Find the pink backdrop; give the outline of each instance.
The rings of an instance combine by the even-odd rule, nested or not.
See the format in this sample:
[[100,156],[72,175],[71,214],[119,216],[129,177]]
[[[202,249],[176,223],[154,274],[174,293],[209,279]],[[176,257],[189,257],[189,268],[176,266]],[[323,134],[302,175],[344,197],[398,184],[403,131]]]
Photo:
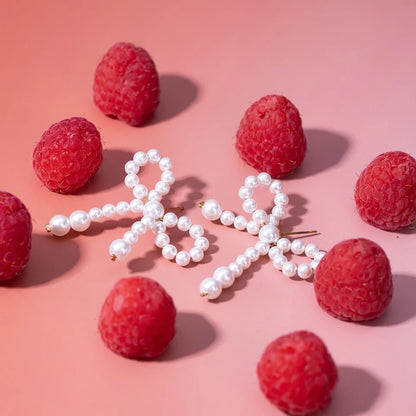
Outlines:
[[[22,277],[0,286],[0,415],[125,415],[135,413],[150,415],[280,415],[259,391],[255,367],[266,345],[278,336],[294,330],[310,329],[323,338],[339,367],[340,380],[325,416],[416,414],[414,397],[415,359],[415,227],[399,233],[383,232],[362,222],[355,209],[353,190],[360,171],[377,155],[388,150],[402,150],[415,155],[415,67],[416,3],[408,0],[372,1],[196,1],[70,1],[23,1],[3,2],[0,16],[2,61],[0,83],[0,132],[3,144],[0,154],[1,189],[14,193],[26,204],[34,220],[32,257]],[[240,160],[233,146],[235,133],[245,109],[261,96],[273,93],[286,95],[300,110],[310,150],[301,169],[283,184],[292,201],[285,229],[319,229],[320,235],[304,239],[328,250],[343,238],[368,237],[383,247],[390,259],[394,274],[395,294],[386,315],[371,324],[344,323],[329,316],[316,304],[312,283],[284,278],[266,259],[258,262],[216,303],[199,298],[199,282],[254,243],[256,238],[203,220],[197,202],[212,196],[234,211],[240,210],[237,190],[247,175],[255,172]],[[177,182],[168,203],[185,205],[187,215],[204,226],[211,246],[202,264],[182,269],[161,257],[149,234],[140,241],[128,262],[110,263],[108,256],[108,244],[130,228],[131,220],[109,221],[81,235],[58,239],[44,233],[44,226],[52,215],[131,198],[123,184],[123,166],[135,151],[156,148],[174,160]],[[177,334],[167,353],[153,363],[122,359],[103,346],[97,328],[98,316],[103,300],[119,278],[140,274],[158,280],[173,297],[178,310]],[[102,115],[92,102],[92,81],[96,64],[111,45],[120,40],[132,42],[147,49],[157,64],[162,87],[161,104],[153,121],[137,129]],[[39,182],[32,169],[32,152],[43,131],[53,123],[70,116],[85,116],[100,129],[105,150],[102,167],[87,189],[69,197],[50,192]]]

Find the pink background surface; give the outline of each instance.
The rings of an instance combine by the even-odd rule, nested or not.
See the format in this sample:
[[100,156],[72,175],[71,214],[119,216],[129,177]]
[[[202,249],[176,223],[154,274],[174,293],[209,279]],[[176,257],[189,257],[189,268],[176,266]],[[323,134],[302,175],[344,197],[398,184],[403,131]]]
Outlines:
[[[323,338],[339,367],[340,379],[325,415],[416,415],[414,396],[416,317],[415,227],[399,233],[382,232],[362,222],[356,211],[352,193],[359,173],[378,153],[398,149],[415,155],[415,66],[416,5],[414,1],[211,1],[75,1],[71,2],[35,1],[2,2],[0,17],[2,61],[0,83],[0,133],[3,144],[0,154],[0,188],[20,197],[31,212],[34,227],[32,256],[23,276],[0,286],[0,415],[125,415],[135,413],[150,415],[276,415],[281,413],[264,398],[257,384],[256,365],[266,345],[281,334],[307,328]],[[246,176],[255,172],[240,160],[233,146],[237,126],[246,108],[261,96],[273,93],[286,95],[300,110],[310,150],[301,168],[283,184],[291,199],[289,216],[282,224],[282,230],[319,229],[320,235],[304,239],[327,250],[344,238],[368,237],[382,246],[391,260],[396,293],[384,317],[369,324],[344,323],[329,316],[317,305],[311,283],[284,278],[266,259],[258,261],[215,303],[199,298],[199,282],[257,241],[254,236],[204,221],[197,205],[200,200],[214,197],[226,207],[241,212],[237,191]],[[169,204],[186,206],[186,214],[205,227],[211,246],[202,264],[182,269],[161,257],[149,234],[140,241],[127,262],[110,263],[107,246],[129,229],[132,220],[108,221],[81,235],[58,239],[44,233],[44,226],[52,215],[131,198],[123,183],[123,165],[136,151],[156,148],[174,160],[177,183],[168,198]],[[130,361],[117,356],[105,347],[96,328],[102,302],[118,279],[133,275],[144,275],[158,280],[173,297],[178,311],[176,336],[165,355],[153,362]],[[162,91],[160,108],[151,123],[137,129],[102,115],[92,102],[92,81],[96,64],[111,45],[120,40],[132,42],[147,49],[157,64]],[[68,197],[50,192],[39,182],[32,169],[32,152],[43,131],[53,123],[71,116],[85,116],[100,129],[105,149],[103,166],[88,188]],[[157,169],[144,172],[143,182],[151,184]],[[189,249],[189,238],[178,242]]]

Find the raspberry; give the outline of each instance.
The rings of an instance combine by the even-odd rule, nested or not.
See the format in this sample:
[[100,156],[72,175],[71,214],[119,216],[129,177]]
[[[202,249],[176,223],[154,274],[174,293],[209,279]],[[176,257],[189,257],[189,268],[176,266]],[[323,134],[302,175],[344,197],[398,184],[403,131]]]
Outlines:
[[0,280],[5,280],[13,278],[21,272],[26,265],[30,257],[32,225],[30,213],[22,202],[16,197],[8,192],[0,191]]
[[176,310],[172,299],[160,284],[153,280],[143,277],[123,278],[117,283],[106,299],[99,318],[99,331],[104,342],[112,351],[125,357],[142,359],[158,357],[165,350],[175,334],[175,324]]
[[302,127],[300,115],[296,107],[284,96],[268,95],[255,102],[247,109],[237,132],[236,143],[236,148],[241,158],[247,163],[259,171],[265,171],[275,178],[290,174],[301,165],[306,153],[306,141]]
[[73,192],[85,185],[88,180],[98,171],[103,159],[101,139],[100,134],[94,125],[84,118],[74,117],[75,118],[66,119],[54,124],[47,130],[43,134],[33,153],[33,166],[36,173],[39,178],[49,190],[64,194]]
[[318,265],[314,279],[314,287],[317,300],[320,306],[331,315],[342,320],[363,321],[377,318],[382,314],[391,300],[393,292],[393,286],[391,270],[389,261],[383,249],[372,241],[362,238],[343,240],[334,246],[322,259]]
[[133,126],[139,126],[153,115],[159,103],[159,97],[160,93],[158,76],[155,65],[147,51],[130,43],[119,42],[110,48],[96,68],[93,90],[95,103],[104,114],[113,116]]
[[323,341],[316,334],[306,331],[298,331],[279,337],[268,345],[257,366],[257,372],[261,389],[267,398],[280,409],[292,415],[307,415],[318,411],[328,406],[331,400],[331,393],[338,379],[338,374],[336,366]]
[[362,219],[366,222],[380,229],[393,231],[406,227],[416,221],[416,160],[408,154],[400,151],[394,151],[381,154],[374,159],[361,174],[357,182],[355,192],[355,200],[357,209]]

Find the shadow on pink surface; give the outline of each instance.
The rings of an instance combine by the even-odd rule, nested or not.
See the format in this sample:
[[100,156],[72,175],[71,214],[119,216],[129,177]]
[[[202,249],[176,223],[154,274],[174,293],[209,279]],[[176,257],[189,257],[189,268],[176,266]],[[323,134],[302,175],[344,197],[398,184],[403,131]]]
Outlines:
[[72,240],[55,238],[53,236],[34,233],[32,236],[32,247],[31,256],[29,261],[21,276],[18,276],[8,281],[1,282],[0,285],[4,287],[17,288],[31,287],[45,284],[61,276],[70,270],[78,261],[80,257],[78,245]]
[[200,352],[206,349],[215,341],[217,334],[215,329],[209,321],[202,315],[190,312],[178,312],[176,318],[176,334],[174,338],[166,351],[157,361],[168,361],[180,359]]
[[179,205],[185,209],[176,213],[178,216],[187,215],[186,210],[193,208],[202,200],[203,196],[203,190],[206,186],[206,183],[195,177],[190,176],[178,180],[172,185],[169,194],[163,197],[163,203],[165,207],[170,207],[174,206]]

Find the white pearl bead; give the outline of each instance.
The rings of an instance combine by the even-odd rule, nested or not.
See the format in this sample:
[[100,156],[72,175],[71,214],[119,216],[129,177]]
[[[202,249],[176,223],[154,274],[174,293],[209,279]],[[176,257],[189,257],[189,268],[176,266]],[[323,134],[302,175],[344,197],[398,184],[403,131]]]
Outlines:
[[269,224],[273,225],[277,227],[279,225],[280,221],[278,217],[272,214],[268,215],[266,222]]
[[249,258],[251,262],[257,261],[259,258],[260,254],[258,250],[254,247],[251,247],[247,248],[244,254]]
[[148,192],[148,190],[146,186],[142,184],[138,184],[140,185],[136,185],[133,189],[133,195],[138,199],[142,199],[147,196]]
[[303,241],[299,239],[300,240],[294,240],[291,244],[291,250],[293,254],[299,255],[303,254],[305,249],[305,245]]
[[163,196],[168,194],[170,190],[170,185],[166,182],[162,181],[158,181],[155,186],[155,190],[161,194]]
[[244,254],[241,255],[240,255],[236,258],[235,262],[241,266],[245,270],[250,267],[251,263],[250,259]]
[[208,299],[214,299],[219,297],[222,291],[222,287],[220,283],[213,278],[210,277],[203,280],[200,285],[200,290],[201,296],[203,296],[207,298]]
[[259,231],[260,227],[259,224],[254,221],[248,221],[246,227],[248,233],[252,235],[257,235]]
[[271,193],[276,194],[281,192],[282,188],[282,183],[278,180],[273,180],[270,185],[269,189]]
[[168,183],[170,185],[172,185],[175,181],[175,177],[173,172],[169,170],[166,170],[162,172],[161,177],[161,181]]
[[136,174],[138,173],[140,168],[138,164],[137,164],[132,160],[130,161],[128,161],[125,165],[125,170],[126,174]]
[[236,216],[233,223],[234,227],[238,230],[245,230],[248,222],[246,218],[243,216],[239,215],[237,216]]
[[134,163],[135,163],[140,166],[143,166],[147,164],[148,160],[148,156],[145,152],[139,151],[134,154],[133,159]]
[[162,232],[161,232],[157,234],[155,240],[155,244],[157,247],[162,248],[164,247],[170,243],[170,239],[168,235]]
[[193,238],[195,239],[204,235],[204,229],[201,225],[197,224],[195,224],[191,226],[189,230],[189,235]]
[[260,254],[260,255],[264,255],[268,254],[268,253],[270,249],[270,245],[267,243],[262,241],[258,241],[255,245],[256,250],[258,250]]
[[315,259],[311,261],[310,265],[312,270],[315,271],[316,271],[317,268],[320,262],[320,260]]
[[80,210],[76,210],[70,215],[69,220],[72,229],[78,232],[86,231],[85,230],[89,227],[91,223],[91,219],[89,216],[87,212]]
[[130,211],[133,213],[141,213],[143,209],[144,204],[142,200],[140,199],[133,199],[130,203]]
[[209,199],[203,203],[201,211],[202,211],[202,214],[205,218],[209,220],[214,221],[220,218],[222,212],[222,208],[220,203],[217,200],[213,199]]
[[146,229],[150,229],[154,226],[155,222],[155,219],[152,217],[148,215],[146,215],[142,217],[141,222],[148,228]]
[[178,221],[177,226],[179,230],[184,231],[188,231],[190,228],[192,224],[191,220],[189,217],[185,216],[182,216],[178,218]]
[[164,209],[163,205],[159,202],[155,200],[152,200],[143,205],[143,215],[146,216],[150,216],[155,219],[162,218],[164,214]]
[[163,218],[163,223],[169,228],[175,227],[178,221],[178,218],[176,214],[172,212],[169,212],[165,214]]
[[176,254],[175,259],[176,263],[180,266],[184,266],[183,267],[189,264],[190,262],[190,255],[188,252],[184,251],[180,251]]
[[197,247],[193,247],[190,251],[189,253],[193,262],[199,262],[203,259],[204,255],[204,251],[201,249]]
[[287,195],[283,193],[279,193],[275,195],[274,200],[275,205],[281,205],[285,206],[289,203],[289,199]]
[[313,243],[308,243],[305,248],[305,252],[306,256],[310,258],[314,258],[315,256],[319,251],[319,249],[317,245]]
[[116,212],[117,214],[122,216],[126,215],[129,211],[130,209],[130,204],[124,201],[121,201],[116,204]]
[[160,152],[156,149],[150,149],[147,153],[149,160],[152,163],[157,163],[160,161],[161,157]]
[[277,255],[281,255],[283,254],[282,250],[277,247],[278,246],[274,246],[272,247],[271,247],[268,253],[269,258],[272,259]]
[[269,186],[271,183],[272,178],[271,177],[267,172],[263,172],[259,174],[258,173],[257,177],[259,184],[259,185],[264,186]]
[[162,195],[157,191],[153,189],[154,190],[149,191],[148,195],[148,199],[151,200],[161,201],[162,197]]
[[117,239],[111,243],[109,250],[110,256],[116,260],[120,260],[124,259],[128,257],[131,251],[131,247],[129,243],[126,241],[122,239]]
[[159,162],[159,167],[162,171],[171,170],[173,166],[173,164],[172,160],[168,157],[163,157]]
[[132,173],[131,174],[127,174],[127,175],[124,180],[125,185],[129,188],[132,188],[139,184],[139,179],[137,175]]
[[269,224],[262,227],[260,229],[259,233],[259,237],[260,241],[263,241],[270,244],[275,243],[278,241],[280,234],[279,230],[274,226]]
[[232,212],[228,210],[224,210],[226,211],[223,211],[220,218],[220,222],[224,225],[228,226],[233,224],[235,218],[235,214]]
[[170,244],[166,245],[165,245],[162,250],[162,256],[167,259],[170,260],[174,259],[177,253],[177,249],[174,245]]
[[104,217],[109,218],[111,218],[115,216],[116,214],[116,209],[114,205],[112,204],[105,204],[102,209],[102,210]]
[[256,176],[251,175],[247,177],[246,178],[244,183],[246,187],[254,188],[258,187],[258,180]]
[[273,215],[280,219],[284,217],[286,213],[286,210],[284,206],[280,204],[279,205],[275,205],[272,210],[272,215]]
[[222,288],[227,288],[231,286],[234,282],[235,277],[234,276],[230,268],[226,266],[221,266],[215,270],[213,274],[213,278],[219,282],[221,284]]
[[156,221],[152,228],[151,228],[153,233],[156,234],[160,233],[164,233],[166,230],[166,228],[165,224],[161,221]]
[[261,225],[265,223],[268,217],[267,212],[262,209],[257,209],[253,212],[252,216],[253,222],[254,220],[257,224]]
[[69,218],[63,215],[54,215],[49,222],[49,226],[52,234],[56,236],[63,236],[67,234],[70,230],[71,226],[70,223]]
[[147,229],[146,225],[142,222],[141,221],[137,221],[133,223],[132,228],[131,228],[133,232],[135,232],[139,235],[141,235],[145,234]]
[[243,272],[243,267],[239,264],[235,262],[231,262],[233,263],[230,263],[228,267],[229,267],[233,274],[235,278],[237,278],[241,276]]
[[97,207],[96,207],[89,209],[89,213],[88,213],[92,221],[96,222],[100,221],[103,217],[103,213],[101,209]]
[[324,251],[319,251],[314,257],[314,259],[319,261],[325,256],[326,252]]
[[280,238],[277,243],[277,247],[279,248],[284,252],[282,253],[287,253],[290,249],[291,245],[290,241],[286,238]]
[[292,277],[296,275],[297,268],[295,263],[288,261],[283,264],[282,271],[283,274],[288,277]]
[[124,234],[123,239],[124,240],[129,244],[132,245],[137,243],[139,238],[138,233],[131,230],[132,231],[128,231]]
[[239,189],[238,194],[241,199],[245,199],[250,198],[253,196],[253,189],[247,186],[243,186]]
[[283,265],[287,262],[287,258],[283,255],[275,255],[273,258],[273,265],[276,269],[281,270],[282,270]]
[[205,237],[201,236],[201,237],[196,238],[195,243],[194,242],[195,247],[200,249],[204,251],[206,251],[209,247],[209,240]]
[[302,279],[308,279],[312,274],[312,269],[310,265],[305,263],[303,263],[298,266],[297,271],[298,276]]
[[255,200],[250,198],[244,200],[242,205],[244,212],[249,213],[253,213],[257,208],[257,204]]

